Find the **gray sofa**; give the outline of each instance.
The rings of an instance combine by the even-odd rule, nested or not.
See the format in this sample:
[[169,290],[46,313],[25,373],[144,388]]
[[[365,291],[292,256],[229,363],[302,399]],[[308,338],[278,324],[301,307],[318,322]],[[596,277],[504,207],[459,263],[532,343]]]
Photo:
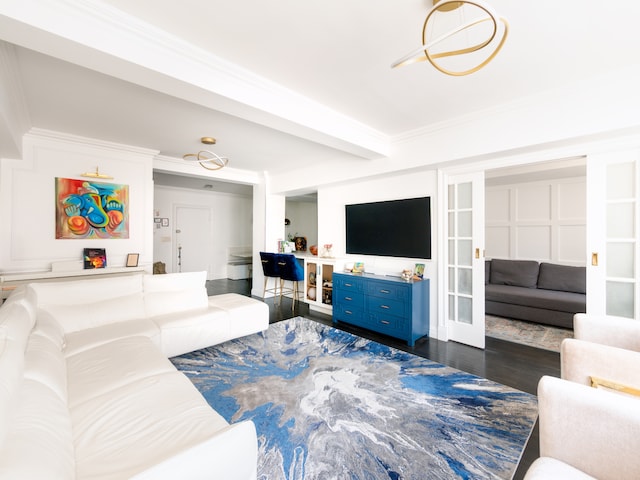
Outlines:
[[573,329],[573,314],[586,312],[586,268],[532,261],[493,259],[485,262],[485,314]]

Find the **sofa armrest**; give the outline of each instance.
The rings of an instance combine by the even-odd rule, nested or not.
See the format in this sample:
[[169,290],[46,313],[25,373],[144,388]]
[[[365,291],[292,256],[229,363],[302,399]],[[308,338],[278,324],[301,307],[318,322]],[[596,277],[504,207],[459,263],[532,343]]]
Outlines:
[[640,389],[640,353],[629,350],[573,339],[565,339],[561,345],[561,377],[566,380],[585,385],[591,386],[592,377],[611,381],[623,385]]
[[622,395],[595,389],[553,377],[546,376],[541,379],[538,388],[540,435],[540,453],[542,457],[550,457],[572,466],[582,472],[602,480],[613,479],[619,480],[635,479],[640,471],[640,434],[640,400]]
[[131,480],[171,480],[182,478],[193,480],[208,480],[215,478],[234,480],[255,480],[257,476],[257,437],[254,424],[250,421],[243,421],[229,426],[217,432],[212,438],[174,456],[134,476]]
[[640,352],[640,321],[631,319],[611,316],[596,316],[579,313],[574,316],[574,338],[591,342],[598,343]]

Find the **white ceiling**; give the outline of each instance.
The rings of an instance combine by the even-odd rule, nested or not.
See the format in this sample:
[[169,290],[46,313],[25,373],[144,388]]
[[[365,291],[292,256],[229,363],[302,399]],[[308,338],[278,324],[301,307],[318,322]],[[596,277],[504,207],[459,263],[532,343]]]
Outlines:
[[[491,5],[510,22],[510,33],[504,48],[487,67],[467,77],[448,77],[424,63],[391,70],[390,63],[419,46],[423,19],[431,3],[426,0],[304,0],[259,1],[185,0],[88,0],[84,2],[56,0],[61,5],[99,13],[100,18],[129,22],[139,30],[146,24],[158,28],[193,45],[194,51],[208,51],[219,59],[258,76],[252,78],[257,84],[264,80],[264,91],[274,91],[274,84],[330,109],[337,119],[346,116],[359,129],[387,141],[417,129],[518,100],[538,92],[562,87],[640,62],[640,2],[622,1],[612,6],[596,0],[529,1],[491,0]],[[13,6],[0,6],[0,39],[16,45],[18,78],[31,126],[158,150],[162,156],[177,157],[198,149],[200,136],[214,136],[219,140],[214,150],[230,158],[230,168],[275,173],[325,162],[363,162],[363,156],[355,148],[341,148],[344,138],[331,142],[330,125],[319,135],[301,135],[279,116],[283,106],[275,104],[257,113],[255,105],[229,105],[213,101],[199,104],[184,96],[174,95],[163,75],[140,76],[133,82],[102,55],[91,55],[90,49],[72,51],[68,44],[98,38],[115,44],[132,39],[101,37],[102,32],[82,31],[77,24],[62,25],[58,33],[43,20],[48,36],[40,36],[34,22],[6,21]],[[0,128],[2,147],[8,146],[6,129]],[[69,32],[64,49],[53,40],[66,36],[65,30]],[[25,12],[37,0],[24,0]]]

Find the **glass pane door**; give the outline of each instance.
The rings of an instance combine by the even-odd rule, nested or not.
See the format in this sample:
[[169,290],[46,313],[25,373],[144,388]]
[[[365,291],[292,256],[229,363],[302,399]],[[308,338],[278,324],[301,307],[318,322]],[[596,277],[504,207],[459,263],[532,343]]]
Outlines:
[[449,339],[484,349],[485,337],[484,304],[484,180],[483,172],[471,175],[449,177],[447,188],[447,285],[448,327]]
[[637,280],[639,249],[638,242],[639,188],[639,169],[640,155],[636,152],[617,152],[589,157],[587,174],[588,196],[587,204],[588,220],[588,242],[591,261],[588,270],[587,312],[596,315],[608,315],[633,318],[638,317],[638,284]]

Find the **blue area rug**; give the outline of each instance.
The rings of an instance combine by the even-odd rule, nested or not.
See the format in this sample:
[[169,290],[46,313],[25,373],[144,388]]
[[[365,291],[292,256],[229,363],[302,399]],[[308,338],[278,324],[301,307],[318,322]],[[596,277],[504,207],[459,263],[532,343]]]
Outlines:
[[271,324],[266,332],[249,336],[172,359],[175,365],[189,377],[214,409],[231,423],[250,418],[256,426],[259,445],[258,478],[264,480],[371,479],[508,479],[512,477],[537,417],[537,400],[533,396],[476,376],[421,358],[301,317]]

